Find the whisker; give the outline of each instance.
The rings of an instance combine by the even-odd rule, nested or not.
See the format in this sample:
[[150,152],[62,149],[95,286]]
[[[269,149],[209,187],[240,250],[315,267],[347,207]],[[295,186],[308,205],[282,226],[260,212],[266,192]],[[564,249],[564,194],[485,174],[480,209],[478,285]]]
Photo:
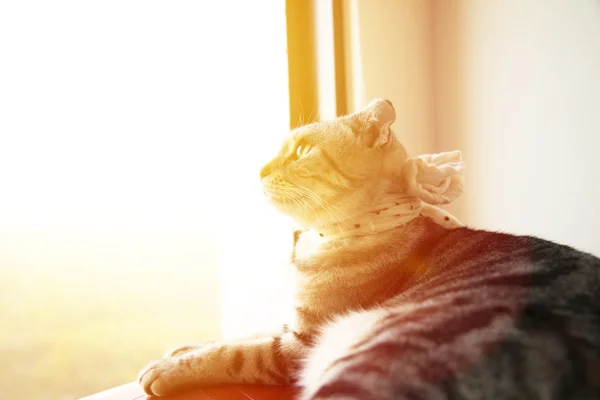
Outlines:
[[[320,225],[335,223],[350,218],[350,215],[339,207],[324,199],[312,190],[304,186],[299,184],[281,180],[275,186],[270,186],[269,191],[275,196],[278,201],[282,201],[286,204],[302,209],[305,213],[314,215]],[[316,209],[319,208],[324,211],[328,221],[323,221],[322,214]],[[313,204],[305,200],[306,198],[311,199],[317,208]]]
[[307,120],[309,124],[315,122],[319,119],[318,112],[318,110],[316,114],[315,115],[315,119],[313,120],[311,120],[311,118],[314,112],[315,112],[315,108],[313,108]]
[[298,127],[303,126],[304,124],[304,111],[302,101],[300,101],[300,114],[298,118],[299,119],[298,123]]
[[332,211],[338,211],[338,213],[342,215],[343,219],[349,219],[350,217],[348,214],[338,207],[332,204],[316,194],[315,192],[301,185],[297,184],[295,185],[300,189],[319,204],[334,222],[341,220],[336,217]]
[[292,197],[292,200],[295,200],[294,203],[303,209],[307,215],[311,211],[314,216],[316,216],[320,225],[323,223],[320,217],[314,208],[308,203],[304,200],[302,195],[299,191],[292,187],[289,188],[292,190],[287,191],[286,194]]
[[345,212],[338,207],[332,204],[316,194],[315,192],[301,185],[296,185],[299,187],[305,191],[306,191],[306,193],[310,195],[316,200],[324,205],[328,206],[335,209],[346,216],[348,216]]

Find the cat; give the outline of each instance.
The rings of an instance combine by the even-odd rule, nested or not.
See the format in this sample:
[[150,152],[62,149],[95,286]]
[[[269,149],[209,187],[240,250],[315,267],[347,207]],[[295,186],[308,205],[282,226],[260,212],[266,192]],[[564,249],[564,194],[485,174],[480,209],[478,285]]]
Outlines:
[[392,102],[377,98],[360,111],[332,120],[313,123],[291,131],[277,156],[263,167],[260,176],[266,197],[280,211],[294,218],[302,229],[294,232],[292,262],[298,274],[296,326],[286,326],[276,335],[252,339],[179,347],[140,371],[138,380],[146,393],[161,396],[192,386],[229,383],[299,384],[302,388],[301,399],[600,399],[600,259],[575,249],[533,237],[512,235],[468,228],[436,205],[449,203],[461,194],[463,165],[458,152],[410,158],[390,128],[396,118]]

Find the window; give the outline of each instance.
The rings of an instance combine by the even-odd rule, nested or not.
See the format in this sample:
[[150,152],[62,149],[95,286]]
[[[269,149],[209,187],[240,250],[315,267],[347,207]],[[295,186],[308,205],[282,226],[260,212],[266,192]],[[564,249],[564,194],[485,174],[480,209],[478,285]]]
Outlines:
[[0,332],[0,398],[15,399],[51,398],[64,399],[86,395],[132,380],[140,367],[173,345],[244,334],[265,327],[285,316],[284,306],[292,294],[280,282],[286,271],[279,263],[291,238],[277,231],[288,223],[265,206],[258,185],[258,167],[270,157],[289,125],[285,13],[285,1],[180,1],[176,2],[128,0],[94,2],[25,0],[0,3],[0,317],[4,328]]

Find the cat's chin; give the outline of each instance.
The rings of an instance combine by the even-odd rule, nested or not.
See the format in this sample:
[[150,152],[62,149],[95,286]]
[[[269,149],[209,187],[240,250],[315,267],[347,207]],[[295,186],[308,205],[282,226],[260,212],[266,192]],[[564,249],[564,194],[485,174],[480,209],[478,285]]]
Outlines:
[[273,198],[269,198],[269,204],[276,210],[280,213],[287,217],[291,218],[295,220],[297,219],[297,216],[295,211],[298,211],[293,206],[286,202],[281,201],[277,201],[277,200]]
[[279,213],[288,218],[292,220],[297,227],[303,229],[315,229],[316,225],[310,216],[302,215],[299,214],[297,209],[292,206],[291,205],[270,200],[269,202]]

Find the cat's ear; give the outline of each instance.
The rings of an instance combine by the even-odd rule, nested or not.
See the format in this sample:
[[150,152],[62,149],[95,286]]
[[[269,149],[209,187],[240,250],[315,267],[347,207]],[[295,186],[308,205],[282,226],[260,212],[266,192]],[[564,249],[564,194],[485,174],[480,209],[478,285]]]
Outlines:
[[374,99],[361,110],[354,115],[362,121],[359,134],[368,136],[367,143],[372,147],[382,146],[388,144],[391,140],[392,133],[390,127],[395,121],[396,117],[396,113],[392,104],[389,100],[381,99]]
[[373,146],[379,146],[387,144],[391,139],[391,135],[392,135],[390,127],[395,121],[396,117],[396,113],[391,101],[383,99],[374,99],[369,105],[372,111],[372,114],[377,126],[378,134],[374,141]]

